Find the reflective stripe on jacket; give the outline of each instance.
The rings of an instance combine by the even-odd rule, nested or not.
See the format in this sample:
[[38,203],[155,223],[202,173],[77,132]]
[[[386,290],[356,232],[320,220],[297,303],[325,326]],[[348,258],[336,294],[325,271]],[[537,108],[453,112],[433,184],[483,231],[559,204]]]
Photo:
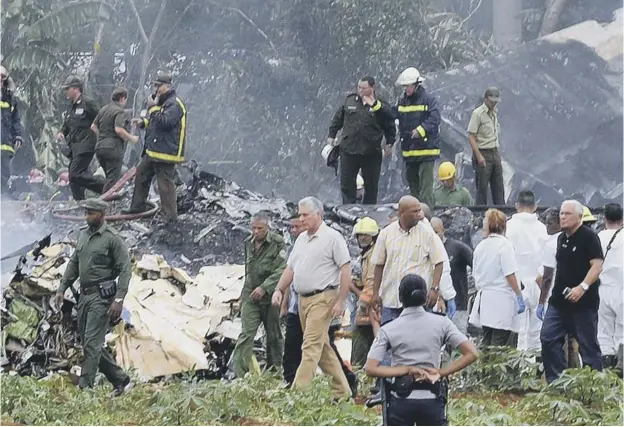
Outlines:
[[[432,161],[438,159],[440,154],[439,127],[441,120],[441,115],[435,97],[428,95],[423,87],[419,87],[411,96],[404,95],[399,101],[394,113],[395,117],[399,119],[399,130],[402,154],[405,160],[417,162]],[[415,129],[420,137],[412,138],[412,133]]]
[[187,110],[184,103],[176,94],[174,90],[170,90],[167,94],[162,95],[158,105],[148,108],[148,119],[143,119],[143,126],[146,127],[145,142],[145,153],[151,158],[155,160],[171,163],[180,163],[184,161],[185,142],[187,129]]
[[15,155],[15,142],[22,139],[22,128],[18,108],[18,98],[7,90],[3,88],[0,106],[0,115],[1,125],[0,134],[1,138],[0,147],[0,151],[7,151]]

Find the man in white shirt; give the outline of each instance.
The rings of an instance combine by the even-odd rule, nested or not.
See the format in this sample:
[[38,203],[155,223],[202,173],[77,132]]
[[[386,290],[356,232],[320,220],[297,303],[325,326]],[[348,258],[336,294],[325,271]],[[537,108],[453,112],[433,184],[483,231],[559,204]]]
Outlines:
[[622,232],[623,218],[622,207],[618,204],[606,204],[604,212],[605,229],[598,234],[604,254],[603,268],[600,277],[601,282],[599,289],[600,303],[598,313],[598,339],[603,359],[603,367],[616,367],[617,357],[623,339],[624,331],[623,315],[624,307],[624,293],[623,289],[624,271],[624,237]]
[[332,378],[332,391],[335,399],[351,396],[351,390],[336,354],[331,346],[328,330],[332,319],[342,317],[351,279],[350,255],[343,235],[323,223],[323,203],[313,197],[306,197],[299,202],[299,212],[303,227],[308,231],[300,234],[295,243],[272,298],[273,306],[280,307],[284,294],[291,283],[299,297],[299,314],[303,332],[302,359],[294,379],[292,388],[304,388],[310,384],[318,366]]
[[536,204],[534,192],[528,190],[521,190],[515,206],[517,211],[507,223],[506,237],[513,244],[518,268],[518,278],[521,282],[522,293],[526,306],[526,311],[520,315],[520,326],[518,338],[518,349],[523,350],[540,349],[540,341],[539,337],[542,321],[537,317],[536,312],[539,303],[540,289],[536,281],[542,261],[543,248],[548,238],[546,226],[540,222],[536,214]]

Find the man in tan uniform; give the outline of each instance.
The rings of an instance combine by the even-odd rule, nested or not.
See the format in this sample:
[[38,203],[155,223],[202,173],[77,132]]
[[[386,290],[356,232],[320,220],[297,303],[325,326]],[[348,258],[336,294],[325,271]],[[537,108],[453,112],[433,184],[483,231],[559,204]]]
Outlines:
[[487,192],[489,183],[492,193],[492,201],[494,205],[505,205],[504,185],[502,165],[499,150],[499,137],[500,127],[497,112],[497,106],[500,101],[500,91],[493,86],[485,90],[484,103],[473,111],[468,127],[468,137],[473,153],[473,166],[475,170],[477,192],[476,205],[487,205]]

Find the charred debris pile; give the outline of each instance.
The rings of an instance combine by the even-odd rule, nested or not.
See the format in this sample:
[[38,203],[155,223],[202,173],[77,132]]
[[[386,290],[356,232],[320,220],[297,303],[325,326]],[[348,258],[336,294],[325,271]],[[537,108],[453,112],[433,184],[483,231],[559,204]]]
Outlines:
[[[178,187],[179,220],[173,226],[162,226],[158,217],[110,223],[125,239],[133,254],[134,270],[121,321],[112,327],[106,341],[121,365],[136,372],[142,380],[154,380],[192,370],[206,377],[217,378],[224,376],[236,340],[241,330],[238,301],[244,281],[243,242],[250,234],[249,225],[252,215],[263,210],[271,217],[273,229],[284,235],[289,243],[288,221],[296,211],[296,204],[277,198],[268,198],[239,187],[212,174],[195,168],[185,185]],[[55,220],[49,213],[56,207],[45,204],[27,204],[21,206],[28,221],[12,223],[9,232],[19,232],[16,228],[39,223],[55,233],[11,255],[12,268],[3,274],[1,309],[2,316],[1,363],[3,371],[42,378],[57,370],[77,375],[81,349],[76,327],[76,303],[78,284],[68,291],[62,308],[50,304],[74,248],[75,231],[82,223]],[[344,234],[349,242],[354,260],[358,257],[358,248],[352,236],[352,226],[358,217],[371,216],[383,227],[396,217],[396,205],[354,206],[326,206],[325,222]],[[449,235],[469,243],[478,240],[481,215],[462,207],[435,212],[447,222]],[[113,214],[127,204],[127,198],[111,203]],[[262,365],[262,352],[257,352],[258,360]],[[263,334],[261,330],[256,338],[261,341]]]

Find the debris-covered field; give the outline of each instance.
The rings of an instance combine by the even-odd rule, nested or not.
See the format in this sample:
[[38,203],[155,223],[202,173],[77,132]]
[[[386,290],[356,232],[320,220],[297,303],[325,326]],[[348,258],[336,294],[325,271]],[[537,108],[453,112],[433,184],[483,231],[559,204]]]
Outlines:
[[[34,424],[264,424],[334,424],[367,425],[379,422],[378,411],[366,410],[361,403],[368,387],[363,379],[357,403],[330,404],[329,388],[320,377],[310,393],[283,390],[277,377],[255,376],[230,382],[222,381],[240,328],[238,300],[244,281],[243,243],[250,233],[248,227],[251,216],[258,211],[269,212],[273,227],[288,238],[287,225],[297,206],[280,199],[263,197],[210,174],[193,170],[187,184],[178,188],[179,220],[174,226],[162,227],[157,217],[112,223],[125,239],[134,257],[133,275],[120,322],[113,326],[106,339],[120,365],[131,372],[138,384],[132,392],[114,401],[108,398],[109,385],[103,384],[91,392],[79,393],[73,385],[78,375],[81,350],[76,331],[75,290],[68,290],[62,308],[50,304],[74,247],[72,232],[83,222],[60,221],[54,217],[65,205],[39,203],[19,204],[19,221],[3,222],[3,234],[35,229],[41,233],[37,242],[17,249],[2,265],[2,422]],[[448,412],[452,424],[621,424],[622,381],[611,374],[579,371],[546,388],[533,356],[512,351],[479,362],[453,381],[454,397]],[[396,216],[396,205],[358,206],[326,206],[326,222],[346,235],[355,260],[358,250],[350,231],[356,218],[369,215],[384,226]],[[480,238],[481,215],[462,207],[436,212],[446,223],[449,235],[474,245]],[[111,203],[113,215],[127,204],[127,198]],[[256,359],[262,367],[264,354],[257,345]],[[262,342],[262,329],[256,338]]]

